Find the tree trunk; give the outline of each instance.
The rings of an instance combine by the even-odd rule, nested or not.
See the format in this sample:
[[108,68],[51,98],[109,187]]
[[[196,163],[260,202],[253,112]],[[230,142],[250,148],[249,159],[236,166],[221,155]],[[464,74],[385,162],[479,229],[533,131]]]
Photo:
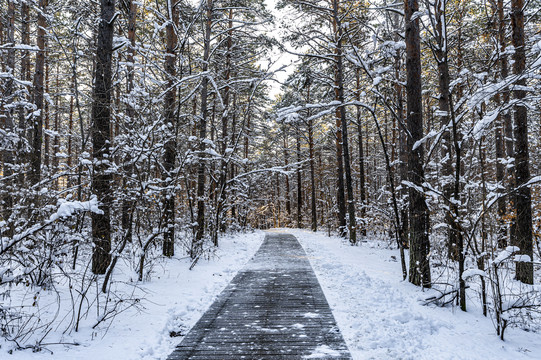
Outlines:
[[336,111],[336,146],[337,168],[337,200],[338,212],[339,232],[340,236],[345,237],[347,232],[346,229],[346,214],[345,199],[343,159],[342,144],[342,130],[340,112],[338,108]]
[[[515,195],[517,212],[516,229],[516,241],[513,245],[517,245],[520,249],[519,253],[530,257],[530,262],[522,261],[516,263],[516,279],[528,284],[533,284],[533,254],[532,223],[531,195],[530,188],[527,184],[530,179],[529,160],[528,137],[528,126],[527,122],[528,118],[527,107],[522,101],[525,97],[526,93],[523,89],[527,84],[525,78],[521,78],[516,82],[520,89],[514,90],[514,96],[518,103],[514,107],[515,162],[515,176],[517,189]],[[513,36],[513,45],[515,49],[514,57],[514,74],[520,76],[524,73],[526,66],[526,57],[525,52],[523,0],[511,0],[511,20]]]
[[248,114],[248,116],[245,129],[244,146],[244,159],[248,159],[249,151],[249,146],[251,134],[251,114]]
[[297,228],[302,228],[302,187],[301,164],[300,166],[301,158],[301,146],[300,129],[297,129],[296,147],[297,159],[296,173],[297,177]]
[[[505,179],[505,146],[503,134],[503,118],[500,112],[496,119],[494,128],[495,134],[496,178],[499,196],[497,202],[498,226],[497,235],[497,245],[501,250],[507,246],[505,218],[507,210],[506,207],[506,198],[503,187]],[[502,43],[505,48],[505,25],[503,19],[503,0],[497,0],[497,4],[493,3],[493,16],[499,20],[495,22],[495,28],[498,39],[499,46],[498,53],[500,57],[500,70],[504,67],[501,59]],[[496,103],[501,107],[501,97],[498,92],[495,96]]]
[[[125,123],[125,127],[129,133],[132,130],[135,119],[135,110],[132,105],[132,93],[134,89],[134,70],[135,40],[137,6],[134,0],[129,0],[128,11],[128,39],[130,43],[127,56],[127,91],[129,98],[126,105],[126,112],[128,120]],[[128,242],[132,242],[132,216],[136,202],[131,197],[131,177],[133,170],[132,160],[130,156],[125,156],[124,161],[124,168],[123,183],[125,191],[124,197],[122,204],[122,215],[121,222],[123,234]]]
[[[285,203],[287,216],[286,223],[289,223],[290,218],[291,214],[291,205],[290,194],[291,192],[288,173],[286,173],[285,175],[284,173],[286,189],[285,190]],[[288,142],[287,135],[285,132],[286,130],[284,129],[284,163],[287,170],[289,163],[289,159]]]
[[[232,42],[233,16],[233,9],[230,8],[228,18],[229,18],[228,25],[227,48],[224,80],[226,84],[224,90],[222,99],[224,106],[222,117],[221,154],[222,158],[221,163],[220,176],[218,184],[218,189],[219,195],[217,203],[216,214],[215,229],[213,235],[213,244],[218,247],[218,233],[220,229],[221,214],[226,200],[226,188],[228,157],[231,155],[227,153],[228,143],[229,104],[230,90],[229,81],[231,77],[231,52],[233,44]],[[234,136],[231,136],[233,142]]]
[[413,14],[419,11],[418,0],[405,0],[405,26],[407,84],[407,103],[408,155],[408,163],[409,181],[414,185],[409,187],[410,242],[410,259],[409,282],[426,287],[431,287],[431,275],[429,261],[430,246],[428,230],[429,213],[424,194],[421,189],[424,181],[424,172],[423,168],[424,156],[424,148],[422,144],[415,144],[423,138],[422,97],[419,18],[412,20]]
[[[59,106],[60,98],[59,92],[61,91],[60,87],[59,72],[59,63],[58,61],[56,67],[55,86],[56,90],[55,99],[54,124],[54,130],[52,152],[52,174],[56,175],[58,171],[59,159],[57,155],[60,151],[59,127],[60,125],[60,110]],[[54,184],[55,189],[58,189],[58,180],[56,177]]]
[[[498,225],[497,236],[497,246],[501,249],[507,247],[505,218],[506,216],[506,196],[503,196],[504,190],[503,186],[505,178],[505,166],[503,162],[505,161],[503,131],[502,133],[503,126],[501,114],[498,114],[495,123],[495,145],[496,167],[496,178],[498,186],[497,192],[499,193],[497,203]],[[496,96],[496,103],[501,104],[500,97],[498,93]]]
[[[509,66],[506,51],[506,33],[504,7],[503,0],[498,0],[497,5],[499,29],[500,61],[500,78],[503,80],[507,78],[509,74]],[[505,154],[508,160],[515,158],[513,126],[511,111],[506,109],[503,113],[503,126]],[[507,199],[510,204],[512,215],[509,227],[509,242],[515,243],[516,215],[516,203],[511,195]],[[514,161],[508,163],[507,172],[508,183],[507,184],[507,191],[512,194],[516,185],[514,165],[517,163]],[[502,101],[503,104],[508,104],[510,101],[510,93],[509,88],[503,88]]]
[[[20,171],[18,178],[18,182],[21,187],[25,187],[24,180],[25,180],[26,164],[28,160],[28,154],[26,149],[27,133],[27,111],[24,105],[19,107],[19,121],[18,125],[19,129],[19,140],[17,148],[17,163],[24,166],[23,171]],[[21,2],[21,23],[22,21],[21,41],[23,45],[30,45],[30,23],[29,6],[27,2]],[[23,50],[21,62],[21,80],[28,83],[31,79],[30,72],[30,52],[27,50]],[[30,95],[32,92],[31,86],[26,85],[26,89]]]
[[[514,157],[513,136],[511,114],[509,110],[504,110],[503,114],[499,114],[496,123],[495,133],[496,149],[496,178],[500,186],[504,186],[506,166],[503,162],[506,156],[510,158]],[[495,12],[498,18],[497,25],[497,29],[499,48],[500,80],[504,80],[508,75],[508,64],[506,52],[506,31],[503,0],[497,0]],[[499,229],[497,236],[497,243],[499,248],[504,248],[508,245],[507,236],[507,228],[505,219],[507,211],[508,196],[500,195],[497,206]],[[502,95],[497,94],[496,98],[496,102],[505,104],[509,103],[509,90],[505,88]],[[509,192],[514,188],[514,172],[512,168],[508,170],[507,179],[509,179],[506,187]],[[509,229],[514,233],[514,224]],[[497,190],[501,193],[504,193],[504,188]],[[512,224],[515,223],[515,219],[511,219]]]
[[343,31],[339,13],[339,0],[333,0],[333,29],[336,43],[335,54],[335,99],[340,102],[341,106],[337,108],[336,114],[337,130],[337,156],[340,158],[338,162],[338,186],[339,218],[342,235],[345,235],[345,205],[344,182],[344,174],[346,179],[346,187],[348,199],[347,203],[347,207],[349,219],[349,239],[351,244],[356,244],[356,227],[355,206],[352,183],[348,139],[348,129],[344,102],[343,66],[342,51]]
[[[50,175],[50,156],[51,158],[50,149],[50,116],[49,101],[44,101],[43,105],[44,121],[44,128],[45,130],[43,134],[43,164],[46,176]],[[45,65],[44,94],[49,94],[49,83],[50,69],[49,62],[47,57],[47,53],[45,50]],[[45,43],[45,47],[47,47],[47,40]]]
[[[479,249],[476,236],[474,239],[475,250],[475,255],[477,258],[477,265],[479,270],[485,271],[485,267],[484,263],[487,239],[486,222],[486,207],[487,191],[485,169],[486,158],[484,142],[484,136],[479,141],[479,154],[481,169],[482,197],[482,207],[481,230],[481,245]],[[487,317],[487,307],[486,288],[485,277],[481,276],[481,295],[483,311],[483,315]]]
[[[199,255],[202,249],[202,245],[205,228],[205,202],[204,198],[205,192],[205,155],[206,145],[205,141],[206,135],[206,128],[208,113],[208,75],[205,74],[202,80],[201,89],[201,115],[199,125],[199,159],[197,185],[197,227],[196,236],[192,245],[191,257],[194,259]],[[207,9],[205,26],[203,59],[202,72],[204,73],[208,71],[208,67],[210,56],[210,45],[212,26],[213,0],[207,0]]]
[[[71,88],[70,103],[69,109],[68,126],[68,136],[67,159],[67,168],[70,173],[71,171],[73,155],[73,140],[72,142],[73,134],[73,123],[74,103],[73,88]],[[67,176],[66,184],[68,188],[71,188],[71,176]]]
[[450,118],[450,79],[447,55],[447,45],[445,18],[445,0],[436,0],[434,7],[435,29],[436,45],[434,51],[438,68],[439,82],[439,109],[441,113],[441,126],[443,130],[441,141],[441,156],[443,160],[442,169],[442,191],[446,207],[445,214],[445,220],[447,227],[447,241],[448,257],[456,261],[458,259],[457,242],[457,234],[453,219],[454,213],[452,208],[455,206],[452,201],[453,191],[453,153],[451,145]]
[[[443,129],[442,142],[442,155],[444,159],[442,171],[443,181],[443,193],[447,207],[446,212],[446,221],[448,229],[448,257],[459,262],[458,276],[459,280],[459,299],[461,310],[466,311],[465,281],[462,277],[464,270],[464,237],[460,225],[460,213],[458,205],[460,201],[461,154],[458,138],[458,131],[455,119],[450,84],[446,19],[446,0],[437,0],[434,5],[435,33],[437,43],[434,52],[438,66],[439,80],[439,108],[442,113],[441,125]],[[453,149],[456,158],[454,184],[452,180],[453,169]],[[451,134],[449,130],[450,124],[453,132],[453,147],[451,147]]]
[[168,131],[168,137],[165,143],[164,164],[164,172],[161,179],[165,182],[164,215],[164,225],[165,231],[162,252],[164,256],[174,256],[175,227],[175,181],[176,175],[175,171],[176,149],[176,120],[175,116],[176,102],[176,67],[177,35],[175,29],[179,19],[177,8],[172,1],[168,1],[167,5],[169,21],[166,30],[167,42],[166,49],[165,70],[168,76],[167,89],[164,105],[165,107],[165,120]]
[[95,246],[93,250],[92,263],[92,273],[104,275],[111,261],[111,240],[110,207],[112,202],[111,183],[111,176],[108,172],[110,157],[110,131],[112,79],[112,62],[115,4],[115,0],[101,0],[101,10],[98,34],[98,43],[96,51],[96,60],[93,95],[92,112],[92,121],[93,157],[96,162],[92,176],[92,190],[100,203],[101,214],[92,213],[92,235]]
[[[359,149],[359,171],[360,193],[360,200],[361,206],[360,210],[361,224],[360,234],[365,237],[367,233],[366,228],[366,194],[365,171],[363,144],[363,136],[361,116],[361,108],[359,104],[356,107],[358,143]],[[355,94],[357,102],[360,102],[360,70],[357,68],[355,72],[356,76],[356,89]]]
[[33,115],[32,148],[30,156],[30,171],[29,178],[31,186],[39,183],[41,176],[41,153],[43,133],[44,97],[44,79],[45,61],[46,21],[45,14],[48,0],[39,0],[39,6],[40,10],[38,14],[37,44],[38,50],[36,54],[36,58],[33,91],[33,102],[36,107],[35,115]]
[[[311,114],[310,110],[307,111],[308,123],[308,140],[309,150],[310,172],[311,196],[311,230],[315,232],[317,231],[317,212],[315,175],[314,152],[314,145],[313,132],[314,128],[313,119],[310,118]],[[310,103],[310,91],[311,79],[308,79],[307,84],[307,103]]]
[[[6,33],[7,39],[7,43],[11,45],[7,52],[6,63],[7,71],[12,74],[7,80],[5,84],[4,91],[0,104],[4,107],[3,111],[0,115],[0,119],[3,119],[5,129],[8,134],[13,135],[14,128],[13,117],[13,111],[10,106],[13,101],[15,69],[15,10],[15,4],[12,0],[8,2],[7,25]],[[15,144],[10,142],[2,153],[3,184],[1,193],[2,216],[3,220],[7,222],[8,228],[6,236],[11,237],[13,234],[13,226],[11,218],[14,204],[12,190],[13,192],[13,181],[11,180],[13,172],[12,168],[14,160],[14,154]],[[0,43],[2,39],[0,36]]]
[[398,134],[399,160],[399,164],[398,168],[400,183],[400,193],[399,195],[401,200],[400,207],[400,224],[401,228],[398,232],[402,234],[402,248],[408,249],[409,245],[408,237],[409,229],[408,219],[407,188],[403,183],[403,182],[408,180],[408,165],[407,133],[403,130],[406,125],[404,119],[403,88],[401,84],[400,69],[401,71],[401,57],[399,53],[395,58],[395,92],[397,108],[396,109],[398,126],[401,130]]
[[[408,180],[408,161],[407,138],[407,132],[402,130],[399,134],[399,150],[400,164],[399,168],[400,184],[400,193],[401,203],[400,212],[402,231],[404,235],[404,242],[403,247],[407,249],[409,246],[409,208],[408,193],[408,189],[403,182]],[[402,118],[402,123],[404,123],[403,114],[403,109],[399,109],[399,118]]]

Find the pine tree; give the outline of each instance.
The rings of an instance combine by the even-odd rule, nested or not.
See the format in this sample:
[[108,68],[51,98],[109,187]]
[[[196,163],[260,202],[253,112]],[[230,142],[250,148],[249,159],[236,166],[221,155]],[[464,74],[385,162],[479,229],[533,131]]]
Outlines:
[[94,165],[92,180],[92,189],[101,205],[101,213],[92,212],[92,237],[95,245],[92,258],[92,271],[96,274],[104,274],[111,261],[111,212],[110,208],[112,203],[111,175],[108,169],[111,163],[110,151],[111,139],[110,134],[112,83],[112,70],[113,38],[115,14],[115,0],[100,0],[100,19],[97,37],[98,41],[96,51],[96,61],[92,102],[92,138]]
[[511,20],[513,45],[515,49],[514,57],[514,73],[518,78],[516,84],[518,88],[514,90],[514,96],[517,102],[514,108],[515,163],[516,194],[515,199],[517,212],[516,229],[516,242],[512,243],[517,245],[520,249],[519,253],[528,257],[530,261],[518,261],[516,267],[516,278],[524,283],[533,284],[533,253],[532,220],[531,193],[528,183],[530,179],[529,161],[528,118],[528,106],[522,102],[526,95],[524,88],[527,80],[522,76],[526,68],[526,61],[524,27],[524,0],[511,0]]
[[419,10],[418,0],[405,0],[405,18],[406,34],[405,38],[406,46],[406,62],[407,78],[406,91],[407,95],[408,165],[409,180],[411,184],[409,191],[410,251],[409,281],[414,284],[425,287],[431,287],[431,274],[429,260],[430,247],[428,226],[429,214],[424,193],[422,189],[424,178],[423,164],[424,160],[424,146],[417,142],[423,138],[423,125],[421,81],[420,35],[419,18],[412,18]]
[[165,229],[163,247],[163,256],[174,256],[175,224],[175,193],[173,184],[176,156],[176,131],[177,127],[175,114],[176,108],[176,56],[178,41],[176,31],[178,25],[179,17],[177,6],[172,1],[168,0],[167,4],[168,16],[168,21],[166,29],[167,43],[165,65],[165,70],[168,77],[165,101],[165,121],[168,131],[168,137],[165,144],[165,148],[163,172],[162,176],[166,190],[163,201],[164,205],[164,227]]

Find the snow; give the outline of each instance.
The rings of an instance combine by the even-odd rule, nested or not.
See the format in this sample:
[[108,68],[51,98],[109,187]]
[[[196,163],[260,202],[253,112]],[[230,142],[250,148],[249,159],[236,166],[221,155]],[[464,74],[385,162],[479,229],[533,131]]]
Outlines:
[[[257,232],[221,238],[219,248],[210,260],[200,260],[192,271],[188,270],[192,261],[182,254],[166,260],[155,266],[154,274],[150,281],[138,284],[144,296],[142,301],[143,311],[131,308],[117,316],[111,324],[105,323],[96,329],[92,329],[92,322],[78,331],[63,335],[61,330],[49,335],[45,343],[60,343],[45,346],[46,350],[34,352],[30,349],[22,351],[13,350],[13,355],[6,354],[15,345],[0,339],[0,359],[21,360],[82,360],[105,359],[144,360],[166,359],[182,339],[179,333],[185,335],[188,329],[192,327],[239,270],[245,265],[262,243],[264,232]],[[114,275],[117,280],[127,281],[132,274],[126,267],[121,267],[119,262],[119,270]],[[51,301],[56,302],[55,294],[49,294]],[[78,342],[79,346],[67,344]]]
[[58,208],[56,213],[51,215],[49,221],[54,221],[59,218],[72,216],[76,211],[88,211],[99,214],[103,214],[103,211],[99,209],[99,203],[96,196],[92,196],[92,198],[88,201],[80,202],[82,201],[67,201],[63,199],[59,200],[60,205]]
[[321,357],[325,357],[328,356],[333,357],[337,357],[341,356],[341,352],[332,349],[328,346],[326,345],[317,346],[313,353],[309,355],[304,357],[306,359],[321,359]]
[[[511,327],[506,330],[506,342],[499,341],[490,318],[483,317],[480,309],[473,299],[473,291],[469,290],[469,311],[465,313],[453,307],[440,308],[434,305],[422,305],[431,291],[425,291],[402,280],[398,250],[388,250],[385,243],[371,239],[354,248],[339,238],[303,230],[277,229],[295,235],[303,246],[318,278],[345,340],[354,359],[466,359],[470,360],[503,359],[536,359],[541,353],[541,335]],[[144,310],[140,312],[130,309],[116,317],[110,325],[92,329],[91,325],[85,325],[79,332],[50,334],[48,342],[65,344],[45,346],[51,352],[14,351],[12,355],[5,354],[14,344],[0,342],[0,358],[19,360],[68,360],[114,359],[139,360],[164,359],[181,340],[183,335],[190,329],[233,277],[255,253],[264,238],[264,232],[257,232],[221,238],[220,248],[210,260],[200,261],[191,272],[189,259],[181,255],[157,263],[152,279],[139,285],[144,294]],[[321,344],[305,359],[338,357],[341,353]],[[121,279],[130,277],[129,270],[122,266],[114,276]],[[485,274],[477,269],[467,269],[464,278]],[[58,209],[57,214],[75,210],[79,205],[65,205],[65,210]],[[508,259],[518,249],[510,246],[503,252]],[[316,313],[307,312],[302,315],[308,318],[316,317]],[[67,343],[81,344],[76,346]]]
[[462,277],[463,279],[467,279],[476,275],[486,277],[487,275],[485,272],[485,271],[479,269],[473,268],[472,269],[468,269],[464,271]]
[[481,139],[481,137],[485,135],[486,132],[489,127],[499,115],[499,112],[495,110],[495,111],[490,112],[486,115],[478,122],[475,125],[472,133],[473,133],[474,138],[477,140]]
[[535,176],[537,177],[532,177],[528,182],[526,185],[530,185],[535,184],[541,182],[541,176]]
[[538,41],[537,43],[532,46],[532,52],[541,52],[541,41]]
[[[539,41],[532,46],[532,52],[537,53],[541,53],[541,41]],[[536,68],[540,66],[541,66],[541,56],[539,56],[534,62],[531,66],[531,68],[535,69]]]
[[422,305],[421,299],[426,298],[427,292],[402,280],[398,250],[388,250],[378,242],[371,240],[356,247],[343,243],[341,239],[307,231],[286,229],[298,238],[306,251],[326,296],[341,331],[354,359],[462,359],[466,360],[507,359],[536,359],[541,353],[541,335],[512,328],[506,329],[506,341],[501,342],[495,332],[491,319],[483,317],[480,309],[470,298],[469,311],[465,313],[455,308],[444,308]]
[[39,51],[39,47],[38,46],[34,46],[23,44],[17,44],[12,47],[13,49],[31,51]]
[[419,140],[414,143],[412,150],[414,151],[425,143],[430,139],[439,134],[438,133],[438,132],[434,130],[431,130],[426,136]]
[[520,251],[520,249],[518,247],[514,246],[508,246],[494,259],[494,263],[498,265],[499,264],[508,259],[514,253]]
[[514,261],[519,262],[531,262],[532,260],[530,256],[528,255],[515,255],[514,257]]

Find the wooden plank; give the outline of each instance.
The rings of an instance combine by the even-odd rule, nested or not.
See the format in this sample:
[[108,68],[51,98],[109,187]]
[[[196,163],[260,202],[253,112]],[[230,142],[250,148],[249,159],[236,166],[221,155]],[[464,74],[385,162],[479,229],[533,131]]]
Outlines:
[[319,359],[351,360],[351,357],[317,279],[312,269],[306,254],[294,236],[286,234],[267,235],[261,247],[244,269],[239,272],[218,298],[185,337],[167,360],[201,359],[212,360],[247,359],[251,360],[262,359],[270,360]]

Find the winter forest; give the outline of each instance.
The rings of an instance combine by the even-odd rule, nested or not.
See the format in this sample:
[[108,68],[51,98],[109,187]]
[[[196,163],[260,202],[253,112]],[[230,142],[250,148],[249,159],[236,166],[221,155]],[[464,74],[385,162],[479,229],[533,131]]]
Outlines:
[[295,235],[306,251],[354,359],[535,359],[541,354],[541,0],[0,0],[0,359],[85,359],[89,358],[164,359],[260,246],[266,233],[287,232]]

